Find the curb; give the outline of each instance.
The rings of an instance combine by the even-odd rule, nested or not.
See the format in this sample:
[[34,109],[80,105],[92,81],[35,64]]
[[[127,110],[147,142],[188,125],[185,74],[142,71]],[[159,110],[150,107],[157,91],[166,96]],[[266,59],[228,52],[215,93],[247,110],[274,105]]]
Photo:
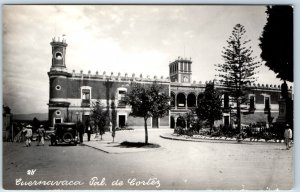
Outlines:
[[82,143],[84,144],[81,145],[85,146],[98,150],[106,153],[111,154],[111,153],[107,151],[93,146]]
[[222,140],[218,140],[202,139],[194,139],[190,138],[190,139],[179,138],[175,138],[171,136],[160,135],[161,138],[173,140],[184,141],[198,142],[202,142],[217,143],[222,143],[237,144],[244,144],[241,142],[242,143],[238,143],[238,142],[234,140],[235,141],[231,141],[227,140],[228,141]]
[[207,139],[201,139],[183,138],[177,138],[173,136],[164,135],[160,135],[161,138],[173,140],[185,141],[198,142],[204,142],[215,143],[219,143],[236,144],[246,144],[250,145],[259,144],[281,144],[283,143],[270,142],[254,141],[256,142],[250,141],[244,141],[239,142],[236,140],[225,140]]

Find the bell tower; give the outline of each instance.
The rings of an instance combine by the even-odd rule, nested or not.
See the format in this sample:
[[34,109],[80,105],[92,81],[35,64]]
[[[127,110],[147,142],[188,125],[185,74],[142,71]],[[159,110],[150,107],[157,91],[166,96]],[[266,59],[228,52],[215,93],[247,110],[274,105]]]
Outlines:
[[172,82],[187,83],[191,83],[192,79],[191,81],[192,72],[191,67],[192,62],[191,59],[182,58],[178,57],[175,61],[169,64],[169,69],[170,81]]
[[54,37],[53,36],[52,41],[50,44],[52,47],[52,65],[50,71],[67,71],[65,61],[66,51],[66,47],[68,46],[65,39],[63,38],[58,37]]
[[50,70],[48,73],[49,79],[49,88],[48,119],[51,126],[57,123],[63,122],[65,118],[68,114],[68,109],[70,104],[67,99],[68,95],[67,86],[68,88],[68,78],[71,74],[67,72],[66,63],[65,65],[66,50],[67,44],[65,39],[58,37],[53,37],[50,44],[52,48],[52,62]]

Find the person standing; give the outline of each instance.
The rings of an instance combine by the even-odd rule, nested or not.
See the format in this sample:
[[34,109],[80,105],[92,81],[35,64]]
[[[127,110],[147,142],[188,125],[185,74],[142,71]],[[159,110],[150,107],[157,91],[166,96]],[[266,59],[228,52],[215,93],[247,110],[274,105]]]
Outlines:
[[86,123],[86,130],[88,138],[88,141],[90,141],[91,134],[92,130],[91,124],[89,120],[87,120]]
[[23,131],[24,134],[25,132],[25,139],[26,139],[25,143],[26,147],[31,146],[31,140],[32,134],[32,130],[30,125],[26,126],[26,127]]
[[78,132],[79,134],[80,144],[84,143],[83,142],[84,128],[84,127],[82,123],[80,122],[82,121],[78,121],[77,126]]
[[286,128],[284,134],[285,142],[287,151],[288,150],[291,148],[292,131],[290,127],[288,123],[286,126]]
[[37,132],[38,136],[38,143],[37,145],[38,147],[41,142],[44,147],[44,142],[45,132],[45,128],[44,130],[43,125],[42,125],[38,128]]

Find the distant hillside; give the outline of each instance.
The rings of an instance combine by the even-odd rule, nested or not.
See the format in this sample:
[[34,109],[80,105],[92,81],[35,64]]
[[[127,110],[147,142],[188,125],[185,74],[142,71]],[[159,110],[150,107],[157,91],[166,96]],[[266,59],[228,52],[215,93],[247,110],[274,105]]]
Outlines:
[[34,116],[35,117],[39,120],[41,121],[48,120],[48,113],[33,113],[31,114],[13,114],[13,119],[16,120],[33,120]]

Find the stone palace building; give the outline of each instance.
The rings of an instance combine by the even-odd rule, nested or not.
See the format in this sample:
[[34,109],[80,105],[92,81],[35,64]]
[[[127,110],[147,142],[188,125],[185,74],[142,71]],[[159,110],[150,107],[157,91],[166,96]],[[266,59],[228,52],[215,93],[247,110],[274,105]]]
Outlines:
[[[75,71],[69,72],[66,66],[66,54],[67,44],[65,39],[54,37],[51,42],[52,50],[52,65],[48,73],[49,79],[49,120],[52,127],[56,123],[63,122],[67,120],[74,121],[80,120],[84,122],[90,114],[92,103],[98,101],[108,110],[110,110],[113,102],[117,113],[117,118],[116,123],[117,127],[123,127],[127,126],[135,128],[143,127],[143,119],[129,116],[131,110],[130,106],[126,106],[120,102],[130,88],[132,82],[144,84],[150,84],[155,82],[161,84],[166,92],[173,98],[171,104],[172,108],[168,116],[161,118],[148,118],[148,125],[153,128],[173,128],[180,123],[181,125],[186,126],[180,117],[190,110],[196,107],[198,102],[202,98],[206,83],[192,81],[192,60],[178,57],[175,61],[169,64],[169,77],[166,78],[154,76],[153,78],[140,76],[126,74],[122,75],[119,72],[117,75],[104,73],[100,75],[98,72],[92,73],[90,71],[86,74],[81,71],[77,74]],[[278,101],[281,96],[281,90],[279,85],[252,84],[253,89],[247,95],[247,101],[242,107],[242,123],[246,124],[258,122],[266,122],[268,111],[275,119],[278,115],[279,109]],[[232,123],[232,117],[234,104],[226,94],[223,94],[223,119],[217,123],[226,125]],[[215,88],[222,92],[222,87],[215,81]],[[291,86],[289,91],[291,94]]]

